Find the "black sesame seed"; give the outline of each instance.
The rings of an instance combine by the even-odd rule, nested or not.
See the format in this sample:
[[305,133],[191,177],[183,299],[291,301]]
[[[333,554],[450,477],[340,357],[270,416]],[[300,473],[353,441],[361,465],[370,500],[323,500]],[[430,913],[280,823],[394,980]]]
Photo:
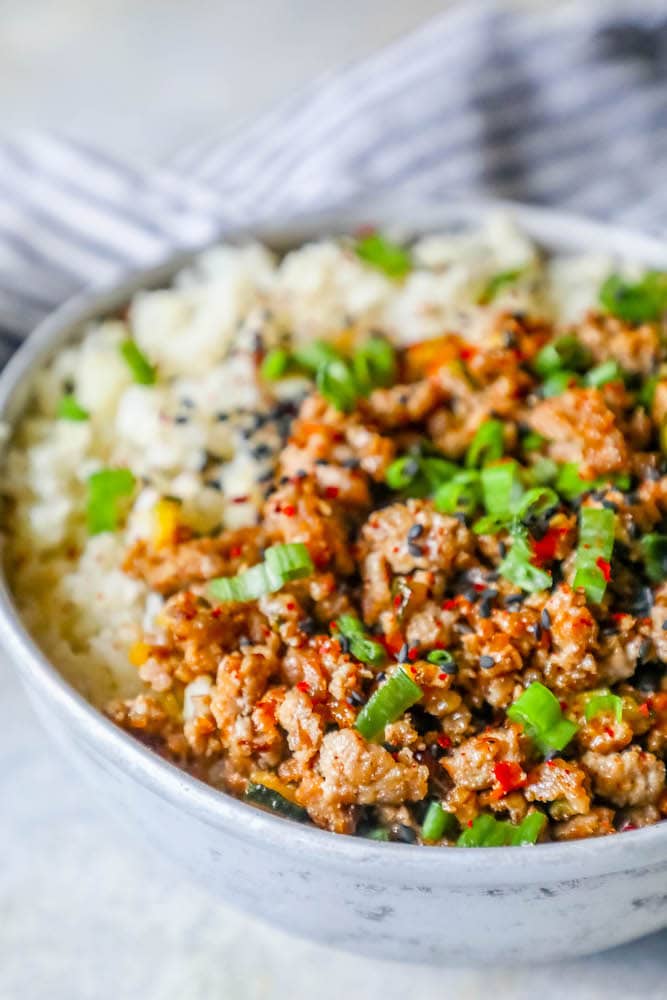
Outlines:
[[365,700],[359,693],[355,691],[351,691],[346,699],[348,703],[354,706],[361,706],[365,704]]
[[667,619],[665,620],[664,620],[661,627],[663,631],[664,630],[667,631]]
[[222,485],[218,480],[214,479],[204,481],[204,487],[218,491],[222,491]]
[[383,742],[382,746],[387,752],[392,753],[397,753],[401,749],[399,745],[393,744],[389,742]]
[[542,626],[545,630],[549,630],[551,627],[551,618],[548,611],[545,607],[541,613],[540,621]]
[[348,458],[341,463],[344,468],[351,470],[357,470],[360,466],[360,461],[355,458]]
[[190,419],[188,415],[182,414],[177,414],[173,419],[174,424],[184,424],[188,423]]
[[399,663],[403,663],[407,662],[408,658],[409,649],[407,643],[404,643],[398,653],[397,660]]
[[645,479],[652,481],[658,481],[661,477],[661,473],[657,468],[649,467],[645,473]]
[[319,458],[317,459],[316,459],[314,464],[320,466],[324,465],[325,466],[329,464],[327,460],[323,458]]
[[286,485],[289,481],[289,477],[285,476],[282,476],[279,481],[279,485],[284,486],[282,485]]
[[307,478],[308,474],[306,470],[304,469],[298,469],[295,473],[295,478],[299,479],[303,479]]
[[536,622],[530,629],[534,634],[536,641],[539,642],[542,636],[542,628],[539,622]]
[[607,499],[603,499],[601,503],[602,507],[613,511],[614,512],[618,512],[618,505],[612,501]]
[[507,553],[507,547],[504,541],[499,541],[498,546],[498,552],[501,558],[505,557]]
[[252,455],[255,459],[259,459],[267,457],[271,454],[271,448],[265,443],[260,443],[251,450]]
[[216,421],[221,422],[225,422],[229,420],[229,413],[225,413],[221,412],[217,413],[215,417]]
[[262,483],[267,482],[273,479],[274,475],[273,470],[269,469],[258,476],[257,482]]
[[414,524],[409,530],[407,536],[409,540],[414,540],[420,537],[423,533],[424,529],[423,525],[419,524]]
[[638,662],[641,663],[647,661],[652,648],[652,640],[647,638],[643,639],[640,645],[638,655]]
[[312,617],[308,617],[299,621],[298,624],[299,629],[307,635],[314,635],[317,631],[317,623]]
[[194,408],[195,404],[193,400],[186,397],[180,400],[180,405],[185,408],[190,409]]
[[479,663],[480,668],[485,669],[489,669],[495,665],[495,661],[494,657],[486,654],[480,656]]
[[407,547],[409,554],[415,558],[421,557],[423,553],[421,547],[412,541],[408,541]]
[[390,834],[390,839],[396,842],[409,844],[413,844],[417,843],[417,835],[411,827],[403,824],[398,824],[391,827]]
[[340,647],[342,652],[346,654],[350,652],[350,641],[348,637],[344,635],[339,635],[339,641]]

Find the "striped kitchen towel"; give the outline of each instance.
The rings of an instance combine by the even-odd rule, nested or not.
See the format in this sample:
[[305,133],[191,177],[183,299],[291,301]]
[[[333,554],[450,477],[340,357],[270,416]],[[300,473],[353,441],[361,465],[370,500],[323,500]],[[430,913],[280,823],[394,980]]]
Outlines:
[[664,0],[615,5],[578,2],[548,10],[509,9],[486,1],[460,4],[367,60],[324,78],[233,135],[197,143],[160,168],[146,169],[130,165],[85,144],[44,133],[23,135],[0,144],[0,328],[7,333],[0,345],[4,355],[55,305],[84,286],[106,282],[131,269],[152,263],[175,249],[200,245],[237,226],[297,216],[389,190],[433,200],[483,194],[557,205],[663,232],[667,230],[667,21]]

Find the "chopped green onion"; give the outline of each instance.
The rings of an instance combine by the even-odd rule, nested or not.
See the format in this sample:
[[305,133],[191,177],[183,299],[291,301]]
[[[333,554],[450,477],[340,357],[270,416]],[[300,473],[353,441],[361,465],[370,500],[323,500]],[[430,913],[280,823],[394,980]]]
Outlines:
[[585,711],[585,717],[588,722],[597,715],[605,713],[614,713],[617,722],[621,722],[623,714],[623,701],[621,697],[610,693],[593,694],[587,701]]
[[490,278],[480,294],[477,301],[479,305],[486,305],[493,301],[498,294],[507,286],[514,283],[524,272],[525,268],[517,268],[499,272]]
[[430,652],[426,657],[427,661],[439,667],[443,673],[452,674],[456,674],[458,669],[453,656],[449,651],[436,649]]
[[390,342],[381,336],[373,336],[362,344],[352,357],[352,366],[359,391],[366,396],[373,388],[391,386],[395,380],[397,368],[396,353],[394,348]]
[[532,520],[540,517],[559,505],[560,501],[556,492],[551,488],[539,486],[527,491],[516,506],[514,512],[515,519],[520,522]]
[[405,455],[393,461],[388,467],[385,474],[385,479],[387,483],[392,489],[399,490],[405,490],[415,484],[421,472],[421,465],[418,457],[411,455]]
[[553,460],[546,457],[539,457],[525,472],[528,479],[539,484],[546,484],[554,482],[559,472],[559,465]]
[[520,478],[519,467],[515,461],[511,460],[500,464],[488,466],[481,470],[481,479],[483,502],[488,514],[510,517],[523,491]]
[[442,483],[446,482],[459,472],[459,468],[453,463],[443,458],[431,455],[423,455],[415,453],[400,457],[390,464],[385,474],[385,480],[392,489],[401,490],[406,496],[417,497],[427,496],[435,492]]
[[369,639],[363,623],[356,616],[346,614],[339,617],[336,622],[339,633],[349,641],[349,651],[354,657],[362,662],[378,666],[385,658],[385,651],[383,646],[379,643]]
[[439,512],[454,515],[458,514],[471,515],[479,506],[481,502],[481,488],[480,477],[477,471],[470,470],[466,472],[457,473],[450,481],[445,483],[438,488],[434,496],[434,506]]
[[573,581],[573,589],[583,587],[588,600],[597,603],[601,601],[606,590],[607,580],[600,563],[609,564],[613,549],[616,518],[612,509],[585,507],[580,510],[579,541],[575,557],[575,573]]
[[387,829],[383,827],[376,827],[363,834],[363,838],[381,842],[385,842],[389,841],[389,833]]
[[657,374],[649,377],[643,384],[638,394],[638,403],[643,406],[648,411],[652,408],[656,390],[658,385],[661,380],[661,376]]
[[527,815],[519,824],[515,825],[508,821],[500,820],[489,814],[481,814],[476,817],[471,826],[464,830],[457,841],[457,846],[471,848],[510,846],[518,846],[536,843],[546,824],[547,818],[543,813],[536,811]]
[[440,802],[436,801],[430,801],[422,826],[421,836],[423,840],[435,842],[439,840],[449,832],[456,828],[457,823],[454,815],[444,810]]
[[88,479],[87,516],[88,530],[90,534],[96,534],[108,531],[115,531],[118,527],[121,515],[121,500],[130,497],[135,487],[135,477],[128,468],[110,468],[100,470],[92,474]]
[[120,344],[120,353],[131,371],[134,381],[143,385],[151,385],[155,383],[156,379],[156,369],[148,360],[133,340],[128,338]]
[[533,451],[539,449],[545,444],[547,439],[535,431],[530,431],[521,439],[521,445],[524,452]]
[[466,468],[475,468],[502,458],[504,448],[503,425],[501,421],[496,419],[490,419],[483,422],[477,430],[467,452],[465,460]]
[[623,380],[623,373],[617,361],[610,359],[596,366],[588,371],[584,379],[585,384],[590,387],[599,388],[610,382]]
[[218,600],[244,602],[256,600],[264,595],[278,591],[288,582],[308,576],[313,572],[314,568],[306,546],[302,543],[287,543],[272,546],[265,551],[264,561],[232,577],[222,577],[211,580],[208,586],[210,594]]
[[345,412],[351,410],[355,405],[358,395],[358,390],[353,372],[347,363],[341,359],[333,359],[320,366],[317,371],[316,378],[317,387],[322,396],[339,410]]
[[656,533],[649,533],[642,538],[641,543],[647,576],[654,582],[661,582],[667,578],[667,535]]
[[423,691],[400,666],[374,693],[358,715],[355,724],[358,731],[367,739],[372,739],[384,730],[385,726],[399,718],[405,711],[422,698]]
[[649,271],[637,282],[628,282],[616,273],[609,276],[600,289],[599,298],[601,304],[608,312],[629,323],[637,324],[659,320],[667,307],[667,274],[655,271]]
[[552,583],[552,578],[550,573],[535,566],[531,562],[533,555],[526,530],[520,527],[514,527],[511,532],[512,546],[510,550],[498,566],[498,570],[500,574],[521,589],[529,593],[537,592],[549,588]]
[[278,792],[260,783],[249,782],[245,794],[246,800],[289,818],[303,822],[308,820],[308,814],[306,810],[286,798]]
[[454,463],[446,459],[432,456],[427,456],[422,458],[420,463],[422,471],[428,483],[430,492],[435,492],[443,482],[447,482],[460,472],[459,467]]
[[522,725],[526,733],[541,751],[545,755],[554,750],[559,751],[565,748],[577,731],[577,725],[564,717],[558,700],[549,689],[539,682],[533,682],[507,710],[507,717],[512,721]]
[[559,371],[568,369],[576,372],[585,370],[590,363],[591,359],[590,351],[574,335],[564,335],[546,344],[538,353],[533,362],[533,369],[544,379]]
[[411,271],[412,265],[410,254],[402,247],[388,240],[378,233],[373,232],[361,238],[357,241],[355,249],[358,257],[366,263],[381,271],[390,278],[398,279],[403,277]]
[[315,374],[319,368],[331,361],[343,359],[340,353],[330,342],[319,339],[305,343],[294,350],[291,356],[292,364],[298,369]]
[[260,368],[260,374],[262,378],[268,381],[273,381],[282,378],[287,372],[290,364],[291,356],[289,352],[283,348],[276,348],[269,351],[264,358]]
[[573,500],[582,495],[582,494],[595,488],[595,481],[583,479],[579,473],[577,463],[564,463],[559,470],[554,485],[557,492],[568,500]]
[[89,420],[89,413],[78,402],[73,394],[65,394],[59,401],[57,408],[57,418],[66,420],[80,422]]
[[569,387],[581,385],[581,378],[577,373],[567,370],[560,370],[550,375],[543,383],[541,389],[541,395],[545,398],[551,398],[563,394]]

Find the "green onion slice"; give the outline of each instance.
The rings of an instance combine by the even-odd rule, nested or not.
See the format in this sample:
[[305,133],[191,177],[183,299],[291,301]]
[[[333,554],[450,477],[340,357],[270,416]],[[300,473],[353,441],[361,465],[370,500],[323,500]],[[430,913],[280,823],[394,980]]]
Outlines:
[[434,842],[439,840],[448,833],[452,833],[458,824],[454,815],[443,808],[440,802],[436,801],[431,801],[429,805],[425,816],[423,822],[421,834],[423,840]]
[[524,452],[533,451],[537,450],[545,444],[547,439],[535,431],[530,431],[521,438],[521,446]]
[[601,287],[599,294],[599,302],[610,313],[627,322],[636,324],[659,320],[667,307],[667,274],[662,272],[649,271],[637,282],[629,282],[617,274],[610,275]]
[[352,358],[352,366],[359,390],[366,396],[373,388],[391,386],[395,381],[397,369],[397,362],[395,349],[387,339],[379,336],[372,336],[357,349]]
[[408,274],[412,268],[410,253],[402,247],[390,241],[378,233],[374,232],[358,239],[355,248],[357,255],[361,260],[380,271],[390,278],[399,279]]
[[540,591],[549,588],[552,582],[551,574],[546,571],[535,566],[531,562],[533,555],[527,532],[525,528],[514,526],[511,532],[512,547],[498,567],[500,574],[526,592],[531,593]]
[[374,693],[358,715],[355,725],[361,735],[370,740],[383,731],[385,726],[399,718],[405,711],[422,698],[423,691],[400,666]]
[[129,469],[123,468],[98,470],[90,476],[87,483],[87,524],[90,535],[110,531],[114,531],[118,528],[121,516],[122,500],[131,496],[135,486],[135,477]]
[[354,657],[362,662],[374,665],[380,665],[385,658],[385,650],[381,644],[370,639],[362,622],[355,616],[346,614],[339,617],[336,622],[339,633],[348,640],[350,652]]
[[208,587],[211,596],[220,601],[231,601],[244,602],[256,600],[263,596],[280,590],[288,582],[308,576],[315,570],[306,546],[302,543],[286,543],[272,546],[265,551],[264,561],[232,577],[221,577],[210,581]]
[[427,654],[426,658],[428,662],[438,666],[442,672],[454,675],[459,671],[453,656],[449,651],[436,649]]
[[457,473],[450,481],[441,485],[434,494],[434,507],[441,513],[453,515],[459,514],[470,515],[481,505],[481,489],[480,476],[477,471],[471,470],[470,471]]
[[647,411],[651,409],[654,399],[657,387],[662,378],[658,373],[647,378],[642,385],[637,397],[638,403],[642,405]]
[[580,512],[579,521],[579,542],[575,557],[575,572],[573,582],[573,588],[583,587],[588,600],[597,603],[601,601],[606,590],[607,580],[600,564],[608,564],[611,558],[613,549],[616,518],[614,512],[606,508],[583,507]]
[[533,369],[544,379],[565,368],[575,372],[583,371],[589,366],[591,359],[590,352],[575,335],[563,335],[545,345],[538,353],[533,362]]
[[563,716],[559,701],[548,688],[539,682],[533,682],[507,710],[507,717],[512,721],[521,724],[527,734],[543,754],[563,750],[574,736],[578,728],[576,724]]
[[536,487],[527,491],[516,506],[514,512],[514,516],[517,521],[526,521],[541,517],[559,505],[560,501],[556,491],[547,487]]
[[503,289],[512,284],[520,278],[524,272],[525,268],[519,268],[515,269],[510,269],[499,272],[491,277],[486,284],[480,294],[477,301],[479,305],[486,305],[493,301],[496,297]]
[[581,378],[577,373],[569,370],[559,370],[550,375],[543,383],[541,389],[541,395],[545,398],[549,398],[563,394],[569,388],[573,386],[577,386],[581,384]]
[[73,394],[65,394],[60,398],[57,408],[56,414],[58,419],[80,422],[88,420],[90,415],[79,403],[76,399]]
[[323,364],[317,369],[316,384],[319,391],[324,398],[342,412],[347,412],[354,407],[359,393],[354,374],[347,362],[341,359],[333,359]]
[[617,381],[623,381],[623,373],[617,361],[610,359],[596,366],[588,371],[584,379],[585,384],[590,387],[599,388],[610,382]]
[[478,428],[468,449],[465,460],[466,468],[475,468],[501,458],[504,450],[503,425],[501,421],[496,419],[490,419],[483,422]]
[[656,533],[651,533],[644,536],[641,541],[645,565],[646,573],[651,581],[660,582],[667,578],[667,535]]
[[543,813],[536,811],[529,814],[517,825],[508,821],[500,820],[489,814],[481,814],[476,817],[471,826],[463,831],[457,842],[457,846],[472,848],[510,846],[517,846],[531,844],[535,844],[545,827],[547,819]]
[[285,348],[276,348],[269,351],[264,358],[260,368],[260,374],[262,378],[268,381],[278,380],[288,373],[291,359],[290,353]]
[[155,383],[156,379],[156,369],[148,360],[133,340],[128,338],[121,343],[119,348],[121,355],[131,371],[134,381],[143,385],[151,385]]
[[308,820],[308,814],[306,810],[286,798],[276,791],[260,783],[249,782],[245,794],[246,800],[289,818],[303,822]]
[[586,703],[585,712],[585,717],[588,722],[597,715],[605,713],[613,713],[618,723],[622,721],[623,713],[623,699],[620,697],[611,693],[598,693],[589,697]]

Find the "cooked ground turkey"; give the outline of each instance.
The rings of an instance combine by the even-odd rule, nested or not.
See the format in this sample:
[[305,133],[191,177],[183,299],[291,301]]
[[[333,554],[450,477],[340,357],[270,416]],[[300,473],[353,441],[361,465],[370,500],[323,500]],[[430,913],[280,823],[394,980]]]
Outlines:
[[[401,352],[396,385],[375,390],[344,414],[314,390],[302,404],[268,490],[258,528],[194,538],[182,532],[166,543],[137,542],[126,557],[125,570],[165,597],[159,645],[149,635],[134,656],[146,690],[136,699],[108,706],[111,717],[193,773],[242,797],[251,785],[270,789],[320,827],[345,834],[382,835],[405,842],[419,841],[426,807],[436,799],[454,819],[438,842],[449,846],[483,812],[516,824],[537,809],[547,818],[541,841],[602,836],[656,822],[667,813],[664,757],[667,752],[667,589],[647,572],[643,537],[664,533],[667,520],[667,476],[659,440],[667,409],[667,381],[658,383],[652,404],[639,396],[642,380],[658,373],[665,354],[658,324],[632,326],[604,314],[590,314],[573,333],[590,352],[590,364],[616,360],[628,377],[596,386],[578,383],[545,398],[532,359],[556,331],[521,316],[501,316],[482,344],[467,345],[455,335]],[[386,483],[387,470],[399,455],[436,455],[461,465],[479,427],[490,418],[503,421],[502,458],[516,460],[528,481],[538,467],[556,470],[571,462],[587,484],[523,525],[532,565],[551,574],[543,589],[524,590],[505,574],[502,563],[516,539],[507,523],[480,533],[473,526],[484,510],[443,512],[430,490],[394,490]],[[269,544],[305,542],[314,573],[252,603],[219,603],[206,585],[256,564]],[[612,559],[599,562],[607,587],[599,602],[574,587],[581,508],[613,510],[615,538]],[[569,743],[549,753],[506,711],[536,681],[549,688],[578,729]],[[423,695],[371,741],[355,728],[359,713],[370,697],[398,671],[406,669]],[[355,615],[386,652],[384,663],[365,663],[355,657],[334,623],[341,614]],[[586,710],[592,696],[615,694],[594,713]],[[447,650],[452,658],[447,668],[429,659],[429,653]]]

